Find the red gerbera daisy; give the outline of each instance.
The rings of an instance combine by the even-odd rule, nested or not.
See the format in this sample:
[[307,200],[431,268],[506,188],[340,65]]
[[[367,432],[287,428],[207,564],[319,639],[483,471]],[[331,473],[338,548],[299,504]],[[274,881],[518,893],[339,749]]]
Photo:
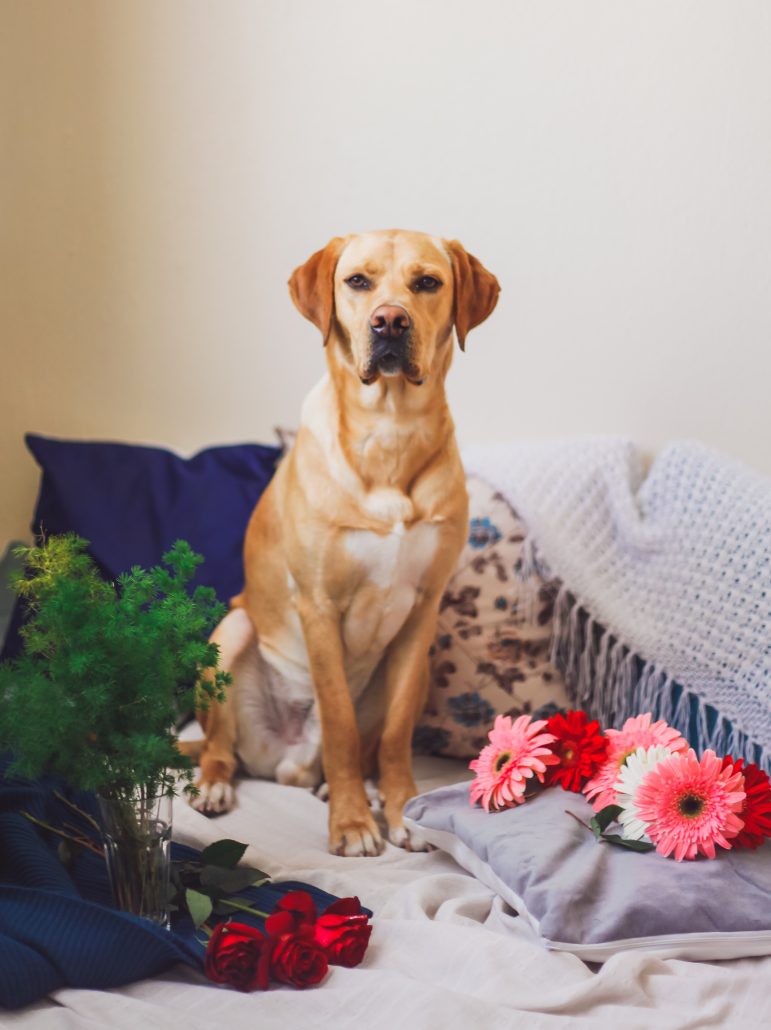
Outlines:
[[545,780],[547,785],[559,784],[568,791],[579,792],[587,780],[594,775],[606,760],[608,745],[608,739],[601,733],[599,721],[590,721],[587,712],[570,710],[564,713],[557,713],[548,720],[546,730],[557,739],[550,745],[552,752],[559,758],[559,763],[546,769]]
[[734,772],[741,772],[744,777],[744,788],[746,795],[744,806],[739,814],[744,821],[743,828],[732,842],[733,846],[754,849],[762,845],[765,839],[771,836],[771,783],[768,774],[752,763],[744,764],[742,759],[735,760],[729,755],[723,759],[723,768],[733,766]]

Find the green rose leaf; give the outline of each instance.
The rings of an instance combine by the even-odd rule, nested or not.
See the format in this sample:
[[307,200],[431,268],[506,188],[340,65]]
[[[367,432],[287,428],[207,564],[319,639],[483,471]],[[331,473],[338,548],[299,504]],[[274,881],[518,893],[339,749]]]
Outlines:
[[262,870],[245,867],[240,867],[233,869],[212,865],[205,865],[201,871],[200,878],[201,887],[214,888],[219,891],[228,894],[236,894],[249,886],[262,884],[270,878]]
[[244,855],[247,845],[231,839],[222,839],[206,847],[201,854],[201,861],[203,865],[216,866],[227,869],[233,869]]
[[205,923],[211,914],[213,909],[212,900],[207,896],[197,891],[188,888],[185,893],[185,898],[188,910],[195,926],[198,927]]
[[231,905],[229,905],[224,901],[215,899],[213,905],[213,911],[215,915],[234,916],[235,911]]
[[637,840],[627,839],[615,834],[606,834],[602,833],[601,840],[614,845],[624,847],[630,850],[638,852],[648,852],[655,849],[655,845],[653,843],[641,840]]
[[619,805],[609,805],[600,810],[591,820],[590,826],[598,839],[602,836],[609,825],[616,820],[623,810]]

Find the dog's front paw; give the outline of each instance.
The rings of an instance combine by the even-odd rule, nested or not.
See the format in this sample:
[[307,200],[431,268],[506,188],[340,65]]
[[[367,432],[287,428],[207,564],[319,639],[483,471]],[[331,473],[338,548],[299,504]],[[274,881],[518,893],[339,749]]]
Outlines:
[[434,850],[434,846],[427,841],[418,831],[409,829],[403,825],[389,827],[388,837],[391,843],[407,851],[414,852],[426,852]]
[[379,855],[383,851],[384,842],[375,822],[371,815],[367,811],[366,815],[359,818],[350,818],[330,819],[330,852],[336,855],[350,857],[373,856]]
[[190,799],[191,806],[206,816],[218,815],[229,811],[235,806],[235,791],[231,783],[225,782],[198,782],[199,793]]

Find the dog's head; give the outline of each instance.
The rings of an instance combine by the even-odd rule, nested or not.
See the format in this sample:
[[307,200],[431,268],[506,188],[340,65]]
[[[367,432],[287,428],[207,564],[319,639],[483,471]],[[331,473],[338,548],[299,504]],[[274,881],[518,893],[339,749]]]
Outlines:
[[351,369],[366,385],[381,377],[403,376],[418,386],[433,373],[439,356],[449,345],[453,326],[462,350],[468,332],[487,318],[496,305],[500,287],[495,277],[456,241],[447,241],[421,233],[392,230],[335,238],[295,271],[289,281],[290,294],[299,311],[321,330],[325,345],[331,338],[337,340]]

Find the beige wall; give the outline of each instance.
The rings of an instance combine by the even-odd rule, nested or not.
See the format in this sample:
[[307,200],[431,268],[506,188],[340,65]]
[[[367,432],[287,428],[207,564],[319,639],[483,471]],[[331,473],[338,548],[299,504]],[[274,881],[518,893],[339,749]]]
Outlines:
[[450,389],[461,441],[597,432],[628,433],[650,447],[687,435],[722,446],[770,474],[771,290],[771,5],[765,2],[569,0],[252,0],[0,0],[0,539],[25,533],[37,477],[20,439],[24,431],[162,443],[187,453],[211,443],[269,438],[273,424],[294,424],[302,396],[323,368],[317,333],[292,310],[284,284],[291,269],[334,233],[396,225],[459,237],[499,275],[505,292],[493,320],[473,334],[452,370]]

